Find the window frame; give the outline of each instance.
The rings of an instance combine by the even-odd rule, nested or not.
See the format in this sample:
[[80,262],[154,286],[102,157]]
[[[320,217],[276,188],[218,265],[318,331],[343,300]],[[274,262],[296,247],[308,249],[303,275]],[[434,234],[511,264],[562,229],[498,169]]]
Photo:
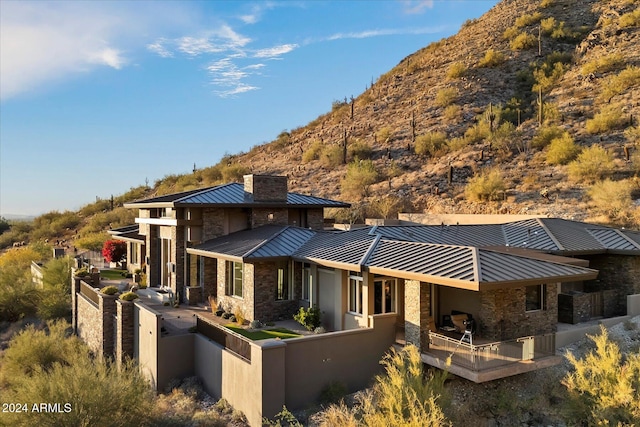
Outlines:
[[348,303],[347,308],[348,312],[354,315],[363,316],[363,277],[352,273],[350,273],[348,281]]
[[[525,287],[525,313],[532,313],[546,310],[546,284],[540,284],[538,285],[531,285]],[[533,303],[529,293],[531,291],[536,288],[538,289],[537,294],[536,308],[530,308],[530,303],[534,304]]]
[[225,291],[227,296],[243,299],[244,281],[244,264],[242,263],[227,260],[225,263]]
[[275,301],[289,301],[293,299],[293,281],[291,275],[291,270],[290,266],[288,262],[281,262],[276,264],[276,278]]

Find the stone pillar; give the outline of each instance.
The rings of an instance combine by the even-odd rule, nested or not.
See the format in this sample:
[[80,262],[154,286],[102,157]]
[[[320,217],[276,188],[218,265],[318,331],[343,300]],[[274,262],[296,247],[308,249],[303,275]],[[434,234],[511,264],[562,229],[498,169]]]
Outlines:
[[118,297],[115,295],[106,295],[98,291],[99,301],[99,313],[102,323],[102,335],[101,340],[102,342],[98,352],[98,358],[101,359],[107,357],[112,357],[114,354],[114,316],[116,313],[116,301]]
[[116,345],[115,353],[117,365],[119,369],[125,361],[133,357],[134,345],[133,301],[124,301],[119,299],[116,300],[117,318]]
[[405,280],[405,339],[407,344],[414,344],[422,351],[427,351],[429,342],[428,337],[428,323],[430,315],[430,284],[414,280]]
[[78,299],[77,293],[80,292],[80,286],[81,278],[75,276],[75,269],[73,269],[71,276],[71,287],[72,309],[72,329],[74,334],[77,334],[78,314],[78,306],[77,297]]

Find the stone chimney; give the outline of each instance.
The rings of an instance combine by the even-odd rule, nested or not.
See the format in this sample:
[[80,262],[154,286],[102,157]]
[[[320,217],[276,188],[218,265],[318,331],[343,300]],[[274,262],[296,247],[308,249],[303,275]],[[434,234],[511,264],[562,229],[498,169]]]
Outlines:
[[286,176],[260,175],[252,175],[244,175],[244,190],[246,194],[253,198],[253,202],[287,202],[288,185]]

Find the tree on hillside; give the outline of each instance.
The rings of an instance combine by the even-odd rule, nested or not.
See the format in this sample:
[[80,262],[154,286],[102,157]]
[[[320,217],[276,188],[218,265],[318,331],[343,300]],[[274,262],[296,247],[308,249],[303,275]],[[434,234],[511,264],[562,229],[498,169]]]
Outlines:
[[19,248],[11,249],[0,256],[0,321],[8,321],[13,322],[23,317],[32,315],[36,313],[41,294],[32,281],[30,270],[31,262],[42,260],[42,254],[30,246]]
[[113,240],[109,240],[104,243],[102,251],[103,256],[107,262],[118,262],[123,261],[126,256],[126,243],[123,241]]
[[38,309],[38,315],[44,319],[54,319],[68,316],[71,311],[70,285],[71,275],[72,259],[68,257],[50,259],[44,266],[43,271],[43,288],[41,291],[41,300]]

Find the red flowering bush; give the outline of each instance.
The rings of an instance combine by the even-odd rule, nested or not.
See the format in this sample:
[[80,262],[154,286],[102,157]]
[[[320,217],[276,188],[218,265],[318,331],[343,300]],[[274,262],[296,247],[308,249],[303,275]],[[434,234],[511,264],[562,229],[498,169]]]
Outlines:
[[109,240],[104,243],[102,251],[103,256],[107,262],[119,262],[123,260],[126,256],[127,249],[125,241],[113,240]]

